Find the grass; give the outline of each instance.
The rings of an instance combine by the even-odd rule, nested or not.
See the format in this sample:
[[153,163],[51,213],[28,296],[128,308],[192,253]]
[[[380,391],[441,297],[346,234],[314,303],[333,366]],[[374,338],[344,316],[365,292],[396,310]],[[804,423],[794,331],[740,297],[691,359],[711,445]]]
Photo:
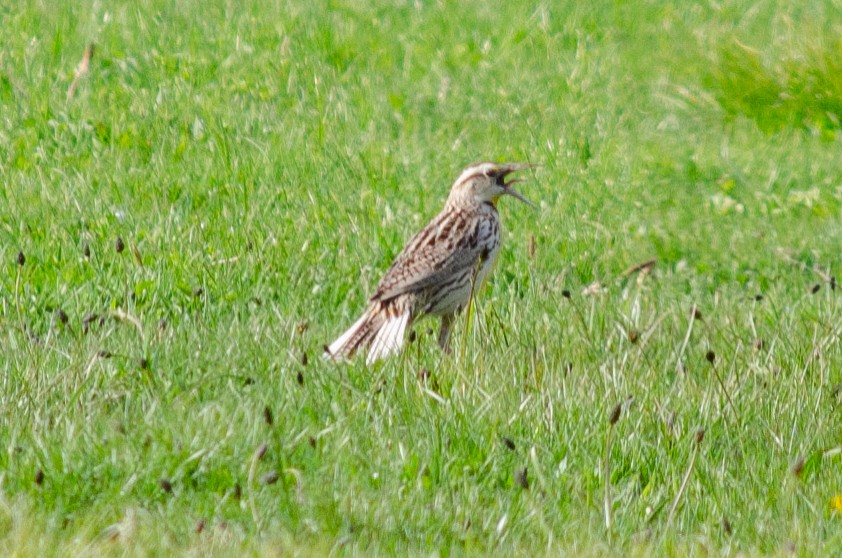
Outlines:
[[[842,214],[838,6],[736,1],[678,8],[666,3],[528,4],[316,3],[51,3],[34,0],[0,10],[5,45],[0,57],[0,436],[0,552],[19,555],[257,554],[622,555],[823,555],[842,544],[841,303],[837,281]],[[452,357],[440,354],[424,322],[415,343],[399,357],[369,369],[361,362],[337,366],[318,359],[322,346],[350,324],[404,240],[440,208],[451,180],[466,163],[481,159],[528,161],[542,164],[522,190],[542,209],[501,202],[507,244],[468,328],[459,323]],[[87,45],[96,45],[88,69],[69,92]],[[626,271],[653,258],[654,267]]]

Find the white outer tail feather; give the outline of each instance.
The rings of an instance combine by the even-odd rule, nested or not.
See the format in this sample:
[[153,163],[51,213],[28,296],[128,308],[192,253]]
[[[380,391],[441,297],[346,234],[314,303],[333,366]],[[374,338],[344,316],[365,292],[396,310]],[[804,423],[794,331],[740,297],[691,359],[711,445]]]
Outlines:
[[[327,347],[325,358],[331,358],[335,359],[351,355],[358,350],[367,350],[366,364],[370,365],[378,360],[389,356],[400,351],[405,342],[406,331],[410,321],[411,312],[407,311],[392,317],[384,319],[378,310],[374,310],[370,308],[347,330]],[[372,331],[364,331],[370,327]]]
[[326,353],[325,352],[325,357],[332,358],[336,358],[337,355],[342,355],[344,347],[352,337],[354,337],[358,330],[366,325],[368,320],[372,318],[370,314],[367,310],[353,325],[338,338],[334,342],[330,344]]
[[410,314],[408,311],[386,320],[377,332],[369,349],[366,361],[369,365],[382,358],[384,358],[400,351],[404,343],[406,330],[409,320]]

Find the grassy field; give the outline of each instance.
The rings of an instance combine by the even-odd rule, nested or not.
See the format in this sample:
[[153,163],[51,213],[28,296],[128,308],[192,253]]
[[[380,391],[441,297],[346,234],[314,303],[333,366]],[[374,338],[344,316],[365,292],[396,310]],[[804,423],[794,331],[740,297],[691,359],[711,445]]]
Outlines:
[[[0,554],[22,556],[212,554],[299,555],[825,555],[842,547],[842,295],[834,277],[842,268],[842,10],[837,2],[731,1],[675,7],[670,2],[462,3],[424,2],[57,2],[29,0],[0,6],[0,460]],[[499,263],[470,320],[455,328],[453,355],[443,355],[422,321],[416,341],[399,357],[368,369],[361,361],[336,366],[319,358],[323,345],[347,328],[406,239],[439,210],[460,168],[478,159],[540,163],[521,191],[541,206],[536,212],[508,198],[499,204],[507,233]]]

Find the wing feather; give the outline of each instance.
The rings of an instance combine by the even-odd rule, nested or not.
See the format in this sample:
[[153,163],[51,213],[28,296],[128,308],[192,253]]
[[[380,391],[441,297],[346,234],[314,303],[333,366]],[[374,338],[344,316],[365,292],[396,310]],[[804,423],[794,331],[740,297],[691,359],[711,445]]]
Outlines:
[[472,266],[476,266],[486,248],[478,239],[481,234],[482,220],[464,212],[444,210],[426,227],[414,236],[398,256],[381,281],[370,301],[384,301],[406,293],[415,293],[442,282]]

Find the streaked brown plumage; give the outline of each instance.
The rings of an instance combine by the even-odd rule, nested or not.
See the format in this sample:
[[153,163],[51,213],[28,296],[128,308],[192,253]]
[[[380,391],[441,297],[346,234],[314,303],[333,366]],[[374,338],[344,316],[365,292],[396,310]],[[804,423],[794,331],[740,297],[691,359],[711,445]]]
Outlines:
[[478,163],[465,168],[452,187],[444,208],[438,215],[409,241],[382,278],[362,317],[326,349],[326,356],[333,358],[350,357],[360,350],[368,350],[367,362],[370,363],[399,351],[403,345],[406,333],[414,321],[425,315],[440,316],[442,320],[438,344],[448,351],[451,326],[456,314],[466,305],[477,285],[481,285],[492,267],[501,246],[500,219],[495,205],[500,196],[511,195],[531,205],[529,201],[510,186],[517,178],[505,183],[505,178],[513,172],[529,168],[526,164]]

